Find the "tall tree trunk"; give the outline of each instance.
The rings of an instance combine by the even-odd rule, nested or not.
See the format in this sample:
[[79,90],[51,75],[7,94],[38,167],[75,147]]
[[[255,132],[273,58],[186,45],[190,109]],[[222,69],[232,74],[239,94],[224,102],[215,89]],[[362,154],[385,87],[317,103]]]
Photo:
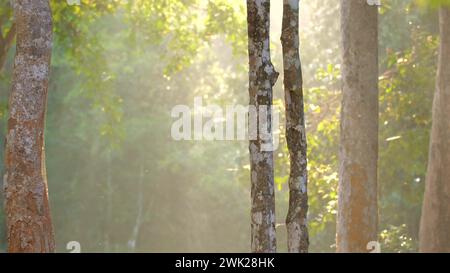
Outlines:
[[[264,147],[271,146],[272,141],[271,124],[272,114],[271,110],[272,102],[272,89],[277,79],[278,75],[271,62],[270,53],[270,0],[247,0],[248,41],[249,61],[249,85],[250,107],[255,107],[256,110],[256,124],[252,124],[255,120],[249,119],[249,128],[259,128],[256,139],[250,139],[249,147],[251,168],[251,244],[252,252],[275,252],[276,250],[274,177],[273,151]],[[262,133],[266,128],[270,132]]]
[[440,44],[436,91],[433,104],[432,131],[431,132],[429,156],[425,191],[420,228],[420,252],[450,252],[450,184],[450,126],[449,122],[450,118],[450,8],[446,7],[441,7],[440,12]]
[[340,165],[338,199],[337,252],[367,252],[367,244],[371,241],[377,241],[377,226],[378,222],[377,201],[377,167],[378,145],[378,10],[376,6],[369,5],[366,0],[341,0],[341,23],[343,59],[342,67],[343,95],[341,115]]
[[282,43],[284,74],[284,79],[286,118],[286,137],[290,158],[289,195],[289,207],[286,222],[288,241],[288,251],[292,253],[307,253],[309,244],[307,224],[308,199],[307,192],[307,145],[305,128],[302,73],[299,52],[299,0],[284,0],[283,9],[283,18],[281,39]]
[[106,170],[105,189],[106,193],[105,212],[105,227],[103,235],[104,237],[104,252],[112,252],[112,248],[110,231],[112,226],[111,222],[113,217],[112,218],[113,210],[113,197],[114,191],[112,183],[112,153],[111,148],[108,148],[106,162]]
[[9,114],[6,144],[5,166],[6,170],[4,180],[8,237],[8,252],[53,252],[55,248],[54,237],[49,207],[47,183],[45,165],[44,138],[44,129],[52,43],[52,21],[51,12],[48,0],[15,0],[13,5],[17,27],[17,46],[14,67],[12,89],[9,105]]
[[16,33],[16,25],[13,23],[9,30],[4,36],[0,34],[0,72],[2,71],[6,62],[6,59],[9,51],[13,44]]
[[141,163],[140,168],[137,191],[137,214],[135,222],[130,239],[128,242],[128,245],[131,252],[135,252],[136,250],[137,241],[138,241],[141,228],[142,224],[143,224],[144,208],[144,192],[143,185],[145,176],[145,172],[143,163]]
[[8,2],[7,6],[2,7],[0,18],[0,72],[3,70],[9,50],[12,46],[16,35],[16,24],[13,22],[9,28],[4,34],[2,30],[9,22],[13,21],[13,15],[12,7]]

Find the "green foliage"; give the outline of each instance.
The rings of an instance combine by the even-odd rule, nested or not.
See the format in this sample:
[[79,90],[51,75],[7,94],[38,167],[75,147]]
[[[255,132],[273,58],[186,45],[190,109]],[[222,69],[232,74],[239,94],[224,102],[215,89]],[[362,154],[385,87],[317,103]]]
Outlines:
[[305,91],[306,105],[308,143],[309,185],[309,196],[310,208],[309,213],[312,251],[333,251],[334,245],[337,205],[338,163],[339,130],[340,102],[340,93],[337,86],[340,78],[340,72],[337,66],[329,64],[326,69],[321,68],[317,70],[316,79],[320,85]]
[[[431,125],[431,109],[434,87],[437,48],[438,44],[435,36],[417,29],[411,33],[413,43],[411,48],[400,52],[390,52],[387,57],[386,64],[387,69],[381,77],[380,86],[380,158],[379,162],[380,200],[380,213],[382,226],[387,229],[391,225],[397,226],[406,225],[403,236],[414,239],[413,247],[418,238],[418,232],[428,153],[429,136]],[[399,246],[399,250],[403,249],[403,245]],[[412,251],[417,249],[408,249]]]
[[417,0],[418,3],[423,6],[434,8],[436,8],[444,5],[445,6],[450,6],[450,0]]
[[387,229],[382,230],[380,234],[380,244],[384,247],[380,250],[383,252],[388,253],[414,252],[414,250],[417,250],[417,241],[414,241],[411,237],[407,237],[408,231],[405,224],[398,226],[394,226],[390,225]]
[[237,55],[244,56],[247,52],[247,46],[246,39],[247,33],[245,7],[240,2],[235,0],[232,1],[220,0],[208,1],[207,8],[207,13],[208,15],[205,21],[205,36],[208,37],[220,34],[224,34],[228,42],[232,45],[234,54]]

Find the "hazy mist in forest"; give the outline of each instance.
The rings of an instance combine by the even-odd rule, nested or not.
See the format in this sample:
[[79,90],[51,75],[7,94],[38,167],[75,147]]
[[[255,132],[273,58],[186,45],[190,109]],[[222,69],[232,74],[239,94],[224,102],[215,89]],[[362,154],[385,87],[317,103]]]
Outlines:
[[[80,6],[61,7],[53,3],[55,32],[46,126],[46,160],[50,202],[58,252],[69,252],[68,242],[79,242],[82,252],[248,252],[250,248],[250,173],[248,141],[175,141],[171,136],[171,127],[176,118],[171,117],[171,111],[177,104],[193,107],[195,97],[202,97],[204,105],[248,105],[248,77],[247,34],[245,1],[171,0],[161,7],[136,0],[101,12],[89,7],[91,1],[82,1]],[[417,252],[418,229],[427,160],[438,36],[435,12],[421,9],[411,1],[387,1],[380,7],[380,129],[379,190],[380,238],[383,252]],[[300,1],[300,52],[303,72],[308,143],[310,252],[335,252],[340,98],[339,0],[319,1]],[[274,153],[275,163],[276,207],[278,252],[287,252],[285,221],[288,205],[288,188],[289,160],[284,135],[284,114],[280,118],[280,145]],[[274,89],[275,104],[283,111],[283,84],[281,42],[282,1],[271,1],[271,51],[273,63],[280,75]],[[14,53],[12,48],[0,78],[0,123],[3,141],[6,132],[7,106]],[[4,253],[6,246],[5,217],[0,213],[0,251]]]

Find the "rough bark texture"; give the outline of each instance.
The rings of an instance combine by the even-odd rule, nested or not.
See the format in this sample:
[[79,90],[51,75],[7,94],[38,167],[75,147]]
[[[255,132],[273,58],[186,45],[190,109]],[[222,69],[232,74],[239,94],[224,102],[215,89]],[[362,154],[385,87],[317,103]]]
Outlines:
[[[262,115],[257,111],[258,128],[267,128],[271,132],[271,124],[272,88],[277,79],[278,75],[271,62],[269,33],[270,25],[270,0],[247,0],[248,40],[249,62],[249,86],[250,106],[254,106],[256,109],[265,110],[268,114]],[[249,150],[250,154],[251,172],[251,246],[252,252],[276,252],[275,214],[274,178],[273,167],[273,152],[262,149],[263,145],[271,144],[272,140],[265,140],[261,138],[260,132],[258,132],[258,136],[256,140],[250,140]]]
[[450,8],[440,8],[440,34],[441,42],[440,46],[436,90],[433,105],[432,129],[430,143],[429,157],[426,181],[426,185],[422,213],[420,229],[420,252],[450,252],[450,167],[450,126],[449,122],[450,118]]
[[288,241],[288,251],[292,253],[307,253],[309,244],[307,224],[308,199],[307,192],[307,147],[305,127],[301,64],[299,54],[299,0],[284,0],[283,13],[282,33],[281,37],[283,54],[286,121],[286,137],[290,158],[289,195],[289,207],[286,222]]
[[367,245],[370,241],[377,241],[377,226],[378,222],[377,211],[377,165],[378,143],[378,35],[377,27],[378,21],[378,12],[377,7],[368,5],[366,0],[341,0],[341,22],[343,59],[342,68],[343,96],[341,116],[340,165],[338,199],[337,252],[368,252]]
[[17,47],[14,65],[12,88],[9,105],[9,114],[6,144],[4,187],[5,192],[8,245],[8,252],[53,252],[55,248],[54,237],[49,208],[48,195],[45,167],[44,138],[44,127],[49,71],[52,43],[52,25],[51,12],[48,0],[16,0],[13,4],[17,29]]

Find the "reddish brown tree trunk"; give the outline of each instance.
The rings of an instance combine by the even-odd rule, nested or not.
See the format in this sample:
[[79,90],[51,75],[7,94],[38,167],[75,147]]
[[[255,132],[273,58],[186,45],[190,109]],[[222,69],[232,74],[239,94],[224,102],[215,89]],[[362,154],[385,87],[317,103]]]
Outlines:
[[[250,107],[256,108],[256,120],[249,119],[250,123],[254,122],[257,124],[249,124],[249,128],[258,128],[257,139],[251,139],[249,147],[251,171],[251,247],[252,252],[275,252],[276,248],[274,178],[273,151],[266,148],[272,146],[272,140],[272,114],[271,110],[272,102],[272,88],[277,79],[278,75],[271,62],[270,55],[270,0],[247,0],[248,41],[249,61],[249,85]],[[268,130],[263,138],[261,129]],[[260,109],[266,114],[261,114]]]
[[290,158],[289,195],[289,207],[286,219],[288,242],[288,251],[292,253],[307,253],[309,244],[307,221],[308,202],[307,189],[307,147],[305,127],[301,64],[299,54],[299,0],[284,0],[283,13],[282,33],[281,37],[283,54],[286,119],[286,137]]
[[378,7],[368,4],[367,0],[341,0],[341,11],[342,45],[343,54],[342,67],[343,96],[341,114],[340,165],[338,199],[337,252],[368,252],[367,246],[370,241],[377,241],[378,210],[377,205],[377,169],[378,147]]
[[12,85],[12,91],[9,104],[9,114],[6,144],[5,166],[6,170],[4,181],[6,206],[8,246],[8,252],[53,252],[55,248],[54,237],[49,207],[45,165],[44,138],[44,128],[52,42],[52,21],[51,12],[48,0],[15,0],[13,6],[15,13],[15,20],[17,27],[17,43]]
[[450,42],[450,8],[443,6],[440,10],[440,36],[441,42],[440,46],[436,90],[433,105],[432,130],[430,142],[428,166],[426,178],[426,186],[423,204],[419,238],[420,238],[420,244],[419,248],[420,252],[450,252],[450,146]]

